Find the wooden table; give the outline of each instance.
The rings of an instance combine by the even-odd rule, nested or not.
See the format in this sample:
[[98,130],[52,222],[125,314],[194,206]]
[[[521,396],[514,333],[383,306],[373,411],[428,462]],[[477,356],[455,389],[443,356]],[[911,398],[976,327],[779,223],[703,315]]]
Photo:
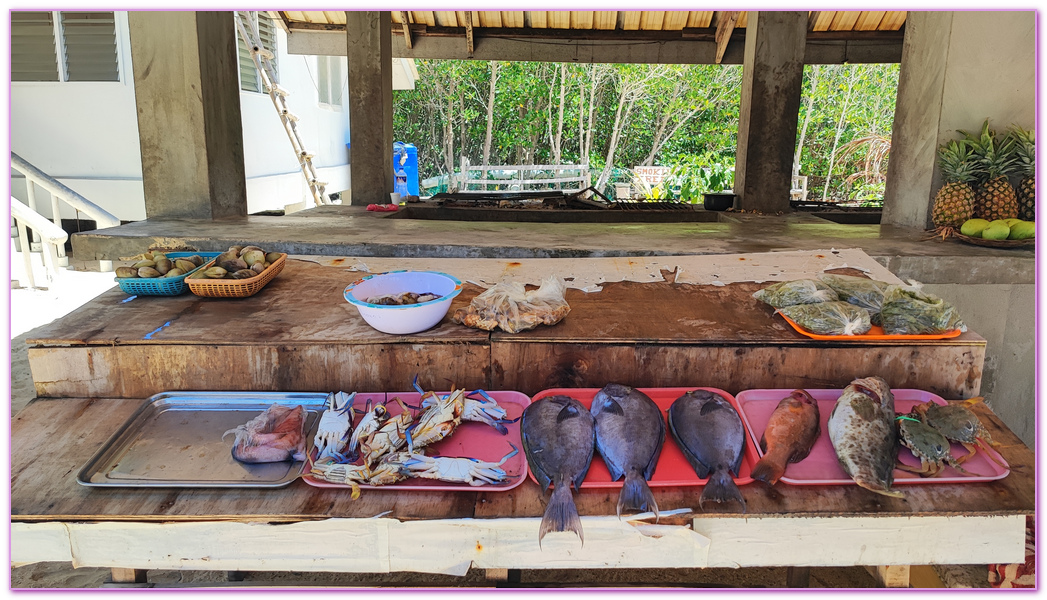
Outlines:
[[[1034,455],[983,404],[975,407],[1013,469],[1005,479],[989,483],[908,485],[905,500],[882,497],[855,486],[743,486],[747,514],[698,509],[696,488],[656,489],[660,511],[691,510],[638,527],[614,517],[618,490],[584,489],[575,496],[586,534],[584,546],[571,534],[549,534],[539,549],[537,531],[545,503],[531,480],[508,492],[414,492],[370,489],[354,502],[344,490],[319,489],[298,481],[283,489],[98,489],[78,486],[75,474],[147,397],[166,390],[407,391],[416,372],[427,388],[457,387],[516,390],[530,395],[554,387],[601,387],[610,380],[638,387],[710,386],[734,393],[753,388],[841,388],[857,376],[881,375],[895,388],[919,388],[953,401],[978,395],[986,341],[972,331],[951,340],[892,342],[816,341],[800,335],[750,295],[765,284],[740,281],[721,286],[629,281],[606,283],[598,294],[567,290],[572,311],[560,324],[517,334],[479,332],[446,321],[421,335],[389,336],[373,331],[341,297],[342,288],[357,276],[332,261],[288,260],[285,271],[256,296],[240,300],[128,296],[117,290],[107,292],[27,341],[38,398],[13,419],[12,435],[12,562],[60,561],[114,568],[114,577],[137,577],[141,569],[259,570],[464,573],[471,566],[485,569],[770,566],[897,566],[906,582],[906,565],[1007,563],[1024,560],[1024,516],[1034,514]],[[468,284],[451,309],[465,305],[481,288]]]
[[658,524],[635,527],[614,517],[618,490],[584,489],[575,495],[585,534],[584,546],[570,534],[550,534],[538,548],[538,523],[545,507],[537,485],[529,480],[509,492],[428,492],[367,490],[354,502],[347,490],[314,488],[299,480],[281,489],[127,489],[82,487],[75,474],[142,401],[127,399],[37,399],[12,420],[12,563],[71,561],[77,566],[112,567],[115,577],[141,577],[140,570],[155,569],[380,572],[408,571],[464,574],[470,566],[489,569],[770,566],[899,566],[893,584],[907,584],[907,565],[1008,563],[1024,561],[1024,517],[1034,513],[1034,455],[983,404],[974,407],[1010,465],[1011,473],[1001,480],[985,483],[904,485],[905,499],[886,498],[854,486],[769,486],[756,482],[741,487],[749,510],[744,516],[714,507],[704,513],[697,507],[697,488],[659,488],[654,491],[662,513],[689,508],[692,513],[663,517]]
[[[429,331],[407,336],[386,335],[371,329],[341,295],[345,286],[360,274],[306,260],[288,260],[284,272],[256,295],[245,299],[200,298],[190,294],[174,297],[129,297],[118,289],[104,293],[69,316],[40,329],[26,344],[38,397],[144,398],[168,390],[318,391],[323,390],[408,391],[415,373],[425,386],[516,390],[531,395],[545,389],[561,387],[601,387],[610,380],[637,387],[709,386],[735,393],[745,389],[797,387],[842,388],[856,377],[877,373],[897,388],[920,388],[952,400],[978,395],[986,340],[972,331],[950,340],[890,342],[819,341],[800,335],[750,294],[767,284],[739,282],[721,286],[623,281],[604,284],[601,293],[567,290],[571,313],[559,324],[514,334],[474,330],[452,323],[449,317]],[[482,288],[467,283],[462,294],[453,300],[451,311],[466,305]],[[469,273],[451,273],[466,281]]]

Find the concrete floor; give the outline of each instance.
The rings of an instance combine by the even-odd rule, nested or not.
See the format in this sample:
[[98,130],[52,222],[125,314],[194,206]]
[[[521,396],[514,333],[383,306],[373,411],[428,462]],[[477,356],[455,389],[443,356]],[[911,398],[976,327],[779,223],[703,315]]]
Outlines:
[[80,260],[113,260],[138,254],[150,246],[173,248],[185,246],[202,251],[222,251],[235,243],[255,243],[279,252],[342,256],[551,258],[712,254],[859,247],[872,257],[932,257],[943,267],[958,267],[960,273],[969,258],[978,257],[987,267],[978,275],[983,278],[1004,269],[1010,283],[1032,283],[1034,279],[1033,250],[994,249],[954,242],[923,241],[927,234],[919,230],[877,225],[841,225],[802,212],[778,217],[736,213],[719,213],[720,223],[534,223],[434,221],[395,218],[395,214],[369,212],[358,206],[323,206],[283,216],[251,216],[231,221],[189,220],[140,221],[104,230],[72,235],[73,256]]

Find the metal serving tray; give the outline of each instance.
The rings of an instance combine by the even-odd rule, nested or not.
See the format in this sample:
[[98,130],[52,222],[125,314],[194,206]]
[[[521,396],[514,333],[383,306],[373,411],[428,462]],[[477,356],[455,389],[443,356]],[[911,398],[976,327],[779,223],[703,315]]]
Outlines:
[[80,471],[76,479],[81,485],[99,487],[164,487],[195,488],[199,487],[274,488],[286,486],[299,476],[304,465],[301,460],[261,464],[243,464],[231,457],[233,435],[222,439],[223,433],[249,421],[274,403],[291,406],[303,405],[307,410],[305,432],[309,448],[319,417],[325,408],[327,393],[237,392],[163,392],[148,399],[124,424]]

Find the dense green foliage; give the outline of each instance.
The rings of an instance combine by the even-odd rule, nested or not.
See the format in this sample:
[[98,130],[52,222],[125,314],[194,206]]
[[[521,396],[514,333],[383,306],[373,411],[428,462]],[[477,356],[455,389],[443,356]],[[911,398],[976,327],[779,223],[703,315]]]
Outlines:
[[[742,69],[739,65],[613,65],[417,60],[420,77],[414,90],[396,91],[394,97],[394,138],[417,146],[421,179],[458,171],[463,157],[473,165],[483,164],[493,70],[495,81],[487,164],[589,164],[594,181],[607,190],[613,182],[629,180],[629,169],[641,165],[673,167],[672,185],[652,192],[660,197],[682,193],[691,196],[714,187],[725,175],[728,188],[734,163],[740,102]],[[808,176],[809,200],[837,201],[881,198],[897,87],[898,65],[823,65],[806,67],[798,124],[798,138],[803,137],[798,173]],[[604,172],[609,154],[614,164]]]

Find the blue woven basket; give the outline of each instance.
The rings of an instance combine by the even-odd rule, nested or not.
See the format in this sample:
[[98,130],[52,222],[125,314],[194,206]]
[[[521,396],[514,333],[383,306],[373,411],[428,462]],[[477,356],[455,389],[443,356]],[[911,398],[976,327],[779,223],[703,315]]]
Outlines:
[[159,277],[155,278],[117,278],[116,280],[121,290],[130,295],[173,296],[179,295],[188,291],[188,287],[184,280],[189,274],[194,273],[220,254],[216,252],[173,252],[164,254],[170,259],[185,258],[194,255],[200,255],[204,260],[201,266],[188,273],[172,278]]

